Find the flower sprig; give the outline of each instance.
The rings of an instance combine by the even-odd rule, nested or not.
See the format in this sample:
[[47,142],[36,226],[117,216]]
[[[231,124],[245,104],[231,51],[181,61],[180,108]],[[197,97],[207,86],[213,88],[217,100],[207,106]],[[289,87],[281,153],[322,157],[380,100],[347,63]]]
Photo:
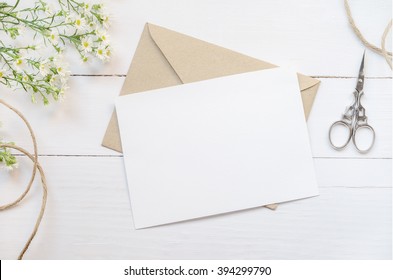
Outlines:
[[[57,0],[57,5],[49,4],[43,0],[39,0],[26,8],[19,8],[20,0],[18,0],[12,5],[5,2],[0,2],[0,84],[13,89],[21,89],[30,94],[31,100],[35,103],[39,97],[45,105],[50,104],[50,99],[57,100],[61,99],[68,88],[67,84],[70,74],[69,68],[63,56],[68,44],[77,51],[82,62],[86,63],[95,58],[105,62],[111,58],[112,50],[107,33],[110,23],[104,5],[74,0]],[[18,166],[16,159],[11,153],[9,149],[2,147],[0,151],[0,166],[10,170]],[[22,44],[17,40],[26,35],[31,35],[31,44]],[[5,142],[0,139],[0,144],[11,144]]]
[[[109,25],[109,18],[102,4],[94,4],[72,0],[58,0],[57,8],[42,0],[36,1],[32,7],[24,8],[18,8],[19,0],[13,6],[6,3],[0,3],[0,32],[8,35],[11,43],[0,40],[0,83],[10,88],[23,90],[31,94],[32,101],[36,103],[37,95],[41,97],[44,104],[48,104],[50,96],[55,100],[62,98],[67,88],[67,82],[70,75],[67,64],[63,58],[63,53],[67,45],[71,45],[78,52],[82,62],[87,62],[95,57],[105,62],[109,60],[112,53],[112,49],[109,43],[107,32]],[[33,32],[33,44],[20,46],[15,41],[28,30]]]
[[36,94],[40,94],[45,105],[49,103],[48,97],[51,96],[56,100],[63,96],[64,92],[67,88],[67,81],[70,73],[67,69],[67,65],[63,60],[61,53],[58,53],[53,56],[50,56],[44,59],[40,58],[35,58],[28,55],[28,50],[34,50],[34,47],[14,48],[13,49],[0,46],[0,57],[4,61],[4,65],[0,69],[0,83],[1,83],[11,88],[22,88],[26,91],[32,93],[31,98],[33,102],[36,102]]
[[[1,166],[0,167],[4,168],[7,170],[12,170],[18,166],[15,156],[12,155],[9,149],[5,148],[0,148],[0,162]],[[5,143],[0,141],[0,145],[5,144],[14,144],[12,143]]]

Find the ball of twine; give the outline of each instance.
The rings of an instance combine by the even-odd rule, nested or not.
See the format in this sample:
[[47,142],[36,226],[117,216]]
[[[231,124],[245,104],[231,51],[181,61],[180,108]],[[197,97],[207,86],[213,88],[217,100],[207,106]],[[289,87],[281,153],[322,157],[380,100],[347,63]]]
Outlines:
[[0,212],[14,207],[20,203],[26,196],[29,192],[36,176],[37,170],[40,174],[42,186],[43,188],[41,208],[34,227],[32,232],[20,253],[18,257],[19,260],[23,259],[24,255],[28,249],[31,243],[36,235],[39,228],[45,211],[47,200],[47,184],[45,175],[42,166],[39,164],[38,159],[37,145],[36,138],[31,126],[27,120],[20,112],[10,105],[1,99],[0,98],[0,103],[18,115],[23,121],[26,125],[29,131],[30,135],[32,139],[34,150],[34,154],[29,153],[29,152],[21,147],[15,145],[9,144],[0,144],[0,148],[6,148],[15,150],[20,152],[28,157],[33,163],[33,167],[32,174],[25,190],[17,199],[10,203],[4,205],[0,205]]

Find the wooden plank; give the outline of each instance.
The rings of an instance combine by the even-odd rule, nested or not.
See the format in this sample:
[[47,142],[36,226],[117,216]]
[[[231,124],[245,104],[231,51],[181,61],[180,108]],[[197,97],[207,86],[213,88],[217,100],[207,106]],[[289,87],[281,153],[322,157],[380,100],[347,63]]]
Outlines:
[[[101,141],[114,106],[114,102],[125,78],[121,77],[71,77],[71,89],[63,102],[44,107],[40,104],[33,105],[24,93],[15,94],[8,91],[0,93],[0,97],[4,99],[23,112],[30,121],[37,135],[40,153],[54,155],[118,155],[118,153],[105,148],[101,147]],[[376,141],[375,146],[371,152],[363,155],[358,153],[351,144],[346,150],[338,152],[331,148],[327,136],[330,124],[334,121],[339,119],[345,109],[352,101],[352,93],[355,83],[355,79],[323,79],[308,122],[313,155],[317,157],[381,158],[391,158],[392,128],[391,115],[392,85],[390,79],[366,79],[363,104],[369,117],[369,122],[376,130]],[[24,147],[32,147],[27,132],[22,123],[15,118],[11,113],[0,107],[0,118],[4,125],[1,132],[5,139],[10,139]]]
[[[121,0],[116,2],[104,0],[111,15],[112,26],[109,32],[114,50],[113,62],[104,67],[97,61],[87,66],[81,65],[79,56],[76,51],[67,51],[67,58],[74,74],[126,74],[144,24],[149,21],[169,28],[282,66],[287,65],[308,75],[327,76],[356,76],[364,46],[352,31],[347,19],[342,1],[306,0],[300,1],[272,0],[249,0],[245,2],[234,0],[190,0],[186,1],[168,0]],[[392,3],[388,0],[373,1],[359,0],[350,2],[355,20],[365,37],[374,44],[379,46],[384,29],[391,16]],[[390,68],[381,56],[369,51],[367,55],[367,75],[374,77],[391,76]],[[387,39],[387,48],[391,50],[391,42]],[[50,0],[47,2],[58,2],[55,0]]]
[[338,159],[316,158],[314,161],[317,178],[319,187],[392,187],[392,163],[391,159]]
[[[299,1],[289,1],[283,0],[273,1],[249,0],[245,2],[234,0],[190,0],[186,1],[168,0],[131,0],[114,2],[106,0],[108,9],[112,15],[113,25],[110,32],[115,51],[113,62],[102,69],[97,62],[87,67],[81,66],[77,55],[70,55],[70,62],[73,72],[88,74],[126,74],[145,22],[155,23],[180,32],[280,65],[289,65],[295,69],[308,75],[329,76],[356,76],[364,47],[352,30],[347,19],[342,1],[307,0]],[[384,29],[391,16],[392,3],[388,0],[372,1],[360,0],[350,2],[356,23],[369,41],[379,46]],[[369,51],[367,55],[367,76],[391,76],[390,68],[381,56]],[[390,40],[386,48],[391,49]]]
[[[123,166],[122,157],[44,157],[40,159],[47,173],[49,188],[49,201],[44,221],[38,235],[26,257],[36,259],[222,259],[387,259],[392,257],[392,214],[391,210],[392,190],[388,182],[375,181],[378,185],[360,188],[362,183],[345,178],[341,180],[325,181],[325,186],[336,184],[341,187],[322,187],[318,197],[281,204],[276,212],[261,208],[142,230],[134,230]],[[18,207],[0,214],[0,259],[14,259],[33,226],[40,203],[39,185],[35,185],[31,194]],[[21,168],[15,173],[6,176],[6,183],[0,185],[0,204],[4,203],[6,198],[15,197],[22,189],[21,182],[27,178],[28,170],[24,165],[25,159],[21,158]],[[317,160],[316,168],[323,167],[322,172],[329,172],[332,176],[332,165],[338,165],[344,162],[348,167],[353,166],[357,169],[361,160],[330,160],[322,159],[323,163]],[[319,181],[328,174],[320,175],[321,170],[317,170]],[[357,172],[360,170],[348,170],[348,174]],[[362,160],[366,162],[385,160]]]
[[[330,187],[365,188],[365,187],[382,188],[392,188],[392,163],[391,159],[336,159],[314,158],[315,170],[319,187],[323,188]],[[100,172],[94,176],[90,184],[94,185],[96,180],[105,181],[108,185],[112,185],[112,181],[121,182],[121,186],[126,188],[127,184],[124,169],[122,157],[70,156],[43,156],[39,157],[45,162],[51,163],[46,167],[48,180],[52,179],[52,184],[57,185],[56,179],[63,180],[66,174],[79,173],[81,168],[88,172],[100,169],[103,165],[106,165],[105,172]],[[17,157],[21,167],[9,173],[3,171],[2,169],[0,173],[2,181],[0,189],[4,189],[5,193],[0,199],[0,203],[4,203],[14,197],[16,198],[25,182],[27,182],[31,173],[31,163],[24,157]],[[58,177],[55,176],[59,164],[67,169],[67,173]],[[84,179],[90,182],[87,174]],[[75,178],[75,185],[80,180]],[[52,166],[53,162],[57,165]]]

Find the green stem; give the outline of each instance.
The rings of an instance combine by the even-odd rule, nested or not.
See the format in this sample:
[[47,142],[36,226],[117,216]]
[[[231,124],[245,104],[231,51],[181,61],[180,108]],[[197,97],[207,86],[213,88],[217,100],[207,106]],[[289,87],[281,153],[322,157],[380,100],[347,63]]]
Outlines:
[[15,4],[11,10],[12,12],[19,4],[20,0],[17,0]]
[[11,13],[4,12],[0,10],[0,14],[2,14],[17,20],[17,23],[14,24],[20,24],[20,21],[34,30],[39,32],[41,33],[50,29],[47,27],[42,26],[35,23],[38,20],[33,20],[31,21],[20,18],[19,18]]
[[1,52],[0,55],[4,60],[7,65],[10,69],[10,70],[14,71],[13,67],[11,66],[9,62],[4,56]]

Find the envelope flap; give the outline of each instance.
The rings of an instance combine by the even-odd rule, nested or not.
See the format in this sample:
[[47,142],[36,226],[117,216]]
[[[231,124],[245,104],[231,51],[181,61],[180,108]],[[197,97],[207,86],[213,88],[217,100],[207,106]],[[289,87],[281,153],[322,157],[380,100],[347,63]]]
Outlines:
[[320,83],[320,81],[314,78],[298,73],[298,77],[300,88],[301,91],[305,90],[314,86]]
[[148,25],[150,32],[152,38],[160,49],[183,82],[186,83],[246,72],[255,71],[277,67],[275,65],[241,54],[183,34],[158,26],[149,23]]
[[[156,44],[168,61],[183,83],[188,83],[230,75],[278,67],[272,64],[207,42],[149,23],[147,25],[152,39]],[[300,89],[304,90],[313,86],[319,83],[319,81],[310,77],[298,73]]]

